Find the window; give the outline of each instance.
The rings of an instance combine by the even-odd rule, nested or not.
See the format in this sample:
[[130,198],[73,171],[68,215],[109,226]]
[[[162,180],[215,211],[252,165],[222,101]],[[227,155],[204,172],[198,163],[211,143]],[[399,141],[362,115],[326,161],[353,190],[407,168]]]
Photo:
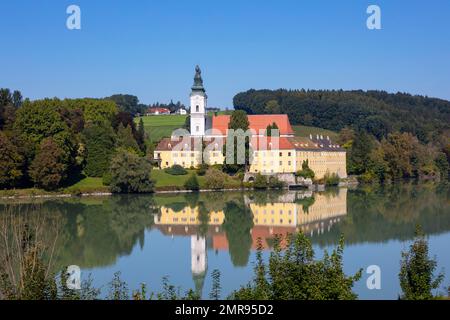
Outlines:
[[280,151],[279,156],[282,157],[283,155],[282,151],[281,153]]
[[199,105],[196,105],[196,112],[199,112]]
[[288,156],[290,157],[291,156],[291,152],[288,152]]
[[199,126],[196,126],[196,132],[199,132]]

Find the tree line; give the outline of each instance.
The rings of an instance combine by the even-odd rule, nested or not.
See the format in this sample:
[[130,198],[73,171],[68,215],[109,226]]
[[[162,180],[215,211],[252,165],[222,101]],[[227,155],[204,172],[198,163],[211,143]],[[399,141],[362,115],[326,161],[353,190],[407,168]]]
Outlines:
[[20,92],[16,91],[11,94],[10,89],[0,89],[0,168],[0,188],[5,189],[15,188],[36,187],[48,190],[54,190],[74,182],[84,176],[93,177],[103,177],[105,182],[110,185],[113,191],[122,192],[147,192],[152,190],[153,184],[150,178],[151,165],[145,157],[147,149],[144,127],[142,121],[136,126],[132,113],[121,110],[115,102],[109,99],[47,99],[32,101],[28,99],[22,100]]
[[305,90],[252,90],[236,94],[233,100],[235,109],[245,111],[250,114],[287,114],[293,124],[318,127],[340,132],[339,142],[348,150],[348,170],[349,174],[364,175],[363,180],[370,181],[376,180],[383,181],[414,177],[420,178],[433,177],[447,180],[449,175],[450,153],[450,102],[445,100],[401,93],[391,94],[383,91]]

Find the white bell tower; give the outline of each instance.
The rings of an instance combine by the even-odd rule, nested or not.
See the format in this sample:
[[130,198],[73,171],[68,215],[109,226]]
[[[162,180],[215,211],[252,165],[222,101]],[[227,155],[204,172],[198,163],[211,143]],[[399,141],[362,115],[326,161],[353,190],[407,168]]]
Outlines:
[[190,97],[190,130],[192,136],[205,136],[205,118],[207,103],[207,96],[205,90],[203,86],[203,81],[201,75],[201,71],[199,67],[200,66],[196,66],[196,73],[194,79],[194,83]]

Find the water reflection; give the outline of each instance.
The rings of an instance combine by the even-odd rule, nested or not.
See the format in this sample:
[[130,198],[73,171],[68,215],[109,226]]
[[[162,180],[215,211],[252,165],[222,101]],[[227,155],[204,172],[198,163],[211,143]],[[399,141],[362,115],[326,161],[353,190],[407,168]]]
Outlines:
[[[14,203],[6,202],[0,204],[0,225],[6,223],[2,218],[11,207],[17,216],[32,221],[37,211],[47,214],[45,241],[53,241],[57,237],[54,259],[55,270],[75,263],[83,269],[115,267],[119,258],[136,259],[134,249],[138,246],[142,249],[149,246],[168,246],[167,242],[151,243],[153,236],[145,236],[157,233],[166,238],[186,239],[190,244],[191,272],[197,291],[201,293],[208,267],[208,253],[228,252],[233,266],[251,268],[249,261],[252,252],[257,246],[257,241],[260,237],[265,250],[272,247],[275,236],[302,231],[312,239],[313,244],[323,247],[336,244],[340,235],[344,235],[347,244],[379,243],[391,240],[406,240],[412,238],[416,224],[421,224],[427,234],[438,235],[450,231],[450,190],[448,186],[424,185],[419,186],[410,184],[380,188],[348,190],[344,188],[315,193],[306,191],[288,192],[255,192],[241,193],[237,192],[143,196],[117,196],[106,198],[78,198],[58,200],[24,201]],[[155,264],[162,263],[160,257],[148,257]],[[401,257],[396,255],[392,260],[398,262]]]

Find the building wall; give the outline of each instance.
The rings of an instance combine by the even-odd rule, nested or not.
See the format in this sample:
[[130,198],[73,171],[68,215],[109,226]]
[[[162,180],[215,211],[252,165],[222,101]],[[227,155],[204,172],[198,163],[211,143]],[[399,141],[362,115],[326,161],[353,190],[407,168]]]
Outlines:
[[[255,151],[253,161],[250,166],[249,172],[254,173],[270,174],[275,173],[294,173],[302,168],[303,161],[308,160],[309,166],[315,173],[315,178],[320,179],[324,177],[327,172],[338,174],[340,178],[347,178],[346,163],[346,153],[335,151],[322,151],[270,150],[268,151]],[[177,164],[186,168],[197,167],[203,162],[201,151],[177,151],[171,150],[169,151],[154,151],[154,159],[161,159],[161,168],[164,169]],[[210,151],[208,156],[204,160],[208,165],[223,164],[225,160],[222,151]]]
[[296,172],[296,156],[295,150],[264,150],[260,151],[254,151],[253,156],[253,160],[250,166],[249,172],[253,173],[260,173],[264,174],[279,173],[291,173]]
[[154,151],[154,159],[157,159],[161,161],[160,167],[163,169],[170,167],[176,164],[180,165],[185,168],[197,167],[202,163],[201,155],[201,151],[178,151],[171,150],[167,151]]
[[338,174],[340,178],[347,178],[346,163],[346,152],[331,151],[301,151],[299,149],[296,153],[296,165],[299,171],[301,170],[303,162],[306,160],[308,160],[309,167],[314,171],[316,179],[322,179],[328,171],[330,174],[334,173]]

